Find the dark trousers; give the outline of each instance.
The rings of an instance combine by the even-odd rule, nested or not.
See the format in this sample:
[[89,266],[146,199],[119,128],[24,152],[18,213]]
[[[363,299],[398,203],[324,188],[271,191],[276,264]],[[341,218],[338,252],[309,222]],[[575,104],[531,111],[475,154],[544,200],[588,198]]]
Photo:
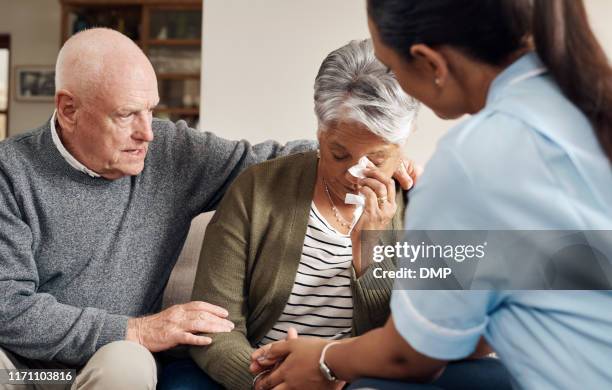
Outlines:
[[222,390],[221,386],[210,378],[204,371],[200,369],[192,359],[189,358],[170,362],[164,365],[159,375],[157,387],[158,390],[189,390],[193,389],[204,390]]
[[466,389],[475,390],[512,390],[511,378],[510,374],[498,359],[488,358],[483,359],[462,361],[450,363],[440,377],[431,383],[427,384],[419,384],[402,381],[367,378],[360,379],[352,383],[347,390],[357,390],[361,389],[378,390],[462,390]]
[[[512,390],[510,376],[508,372],[498,359],[486,358],[482,359],[450,363],[440,377],[430,384],[418,384],[399,381],[368,378],[357,380],[348,387],[349,390],[367,389],[382,390],[462,390],[466,389],[475,390]],[[169,363],[163,367],[159,377],[158,390],[186,390],[190,389],[213,390],[220,390],[221,386],[208,377],[190,358]]]

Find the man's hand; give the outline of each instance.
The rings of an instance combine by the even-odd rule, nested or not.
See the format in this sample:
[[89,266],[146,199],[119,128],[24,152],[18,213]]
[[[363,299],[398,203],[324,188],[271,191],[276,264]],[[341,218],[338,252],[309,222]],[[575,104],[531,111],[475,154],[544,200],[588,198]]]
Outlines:
[[398,167],[394,173],[393,177],[400,185],[402,189],[406,191],[412,188],[417,181],[420,175],[422,174],[423,168],[416,164],[411,160],[402,158]]
[[226,319],[228,312],[222,308],[202,301],[193,301],[188,303],[173,306],[157,314],[139,318],[132,318],[128,320],[127,340],[139,343],[152,352],[157,352],[169,349],[181,344],[196,345],[201,346],[210,344],[213,340],[209,337],[196,335],[198,333],[208,333],[229,332],[234,328],[234,324]]

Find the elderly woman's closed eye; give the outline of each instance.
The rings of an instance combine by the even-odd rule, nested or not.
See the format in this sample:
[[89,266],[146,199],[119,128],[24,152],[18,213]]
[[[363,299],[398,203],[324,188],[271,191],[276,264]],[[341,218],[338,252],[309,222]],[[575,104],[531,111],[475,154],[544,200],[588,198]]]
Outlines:
[[[364,230],[402,229],[406,195],[393,179],[394,172],[402,168],[401,149],[414,125],[418,103],[402,91],[393,75],[375,58],[370,40],[353,42],[333,52],[324,60],[316,77],[314,99],[318,125],[319,151],[285,157],[253,167],[239,177],[228,191],[206,233],[192,298],[226,306],[236,326],[232,332],[212,334],[213,344],[192,349],[192,355],[201,368],[226,388],[246,389],[265,376],[265,371],[254,378],[249,369],[259,373],[262,369],[249,360],[254,349],[285,338],[297,331],[301,335],[338,339],[361,333],[384,323],[387,318],[391,281],[376,280],[368,271],[371,266],[361,255],[360,233]],[[387,259],[376,266],[393,270],[393,260]]]

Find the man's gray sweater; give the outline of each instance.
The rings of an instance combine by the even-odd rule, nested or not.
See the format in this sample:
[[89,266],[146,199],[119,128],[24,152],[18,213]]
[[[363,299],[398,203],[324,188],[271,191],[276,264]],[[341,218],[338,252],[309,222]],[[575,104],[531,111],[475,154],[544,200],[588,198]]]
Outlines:
[[53,143],[49,125],[0,143],[0,346],[26,358],[55,361],[73,365],[83,365],[96,350],[107,343],[125,338],[128,317],[140,316],[159,311],[165,286],[184,243],[192,218],[205,211],[213,210],[233,179],[247,166],[273,157],[313,148],[315,143],[302,142],[290,143],[283,147],[272,141],[253,146],[245,141],[230,141],[188,128],[185,123],[153,120],[154,139],[150,145],[142,174],[112,181],[88,176],[71,167],[60,154]]

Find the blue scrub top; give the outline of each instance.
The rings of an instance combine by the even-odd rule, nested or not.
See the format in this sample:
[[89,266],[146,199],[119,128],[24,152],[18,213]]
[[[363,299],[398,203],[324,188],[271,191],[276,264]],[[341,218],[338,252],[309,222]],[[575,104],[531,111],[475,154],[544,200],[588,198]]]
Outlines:
[[[406,217],[406,230],[537,229],[612,230],[612,169],[587,118],[562,93],[535,53],[528,53],[505,70],[492,82],[484,109],[444,135],[412,194]],[[391,306],[395,326],[403,337],[418,351],[430,357],[446,360],[461,359],[472,353],[480,337],[484,336],[511,372],[517,388],[537,389],[612,388],[612,291],[409,291],[395,290],[392,295]]]

